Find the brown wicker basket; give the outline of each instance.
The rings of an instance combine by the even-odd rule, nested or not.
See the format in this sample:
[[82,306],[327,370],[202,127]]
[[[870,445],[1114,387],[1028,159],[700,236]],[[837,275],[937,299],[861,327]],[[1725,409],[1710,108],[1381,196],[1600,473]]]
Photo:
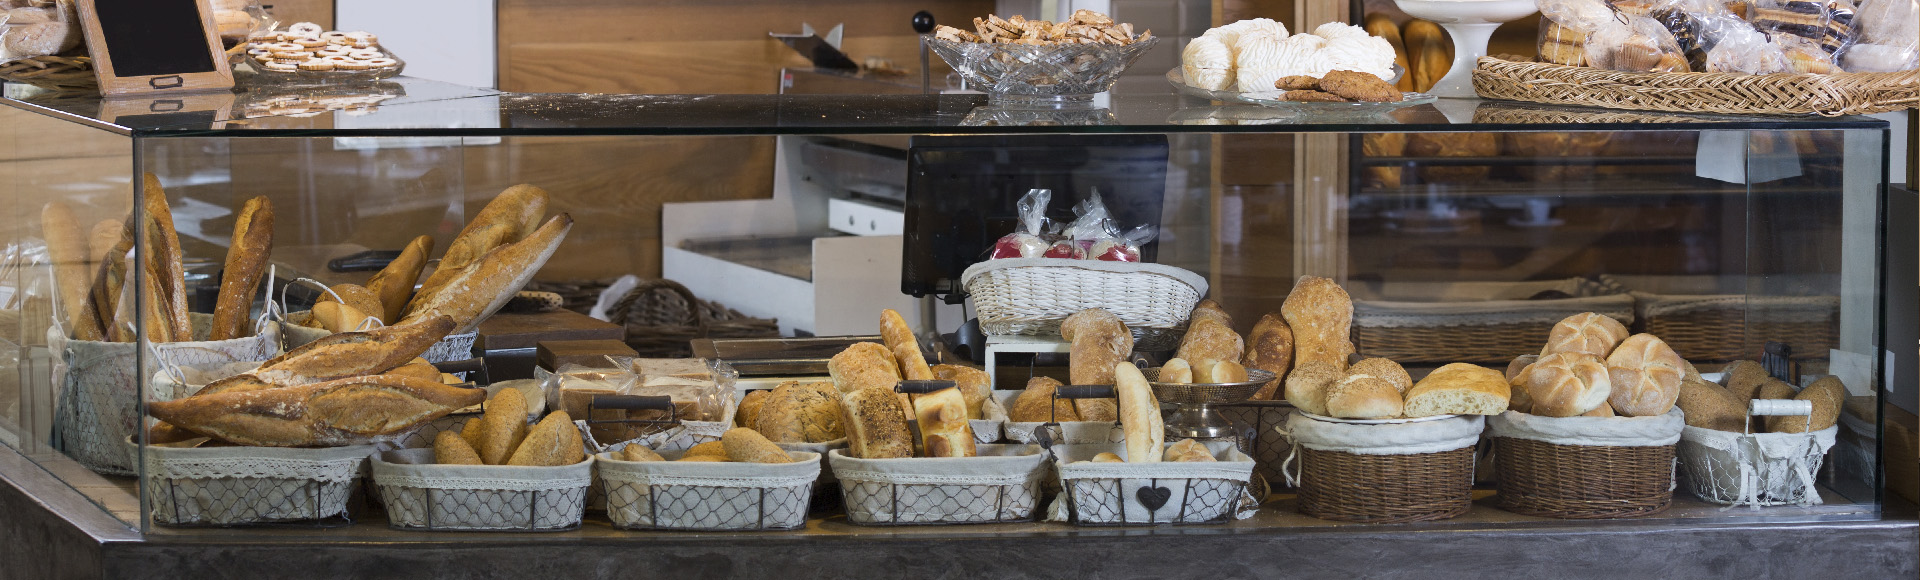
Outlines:
[[88,56],[65,56],[49,55],[28,58],[0,64],[0,81],[28,84],[45,88],[64,91],[97,91],[97,80]]
[[665,279],[643,280],[610,308],[611,321],[626,326],[625,342],[643,357],[682,358],[691,356],[690,341],[701,338],[770,338],[779,336],[777,320],[750,317],[716,303],[698,299],[684,285]]
[[1301,511],[1310,516],[1328,520],[1375,523],[1403,523],[1453,518],[1470,511],[1474,466],[1473,447],[1466,447],[1444,452],[1408,455],[1366,455],[1297,447],[1301,462],[1299,498]]
[[[1633,300],[1627,295],[1552,300],[1503,300],[1472,303],[1418,303],[1356,300],[1352,338],[1357,351],[1369,357],[1380,357],[1404,363],[1446,363],[1461,362],[1504,365],[1518,355],[1536,352],[1547,339],[1554,325],[1567,316],[1585,312],[1598,312],[1627,324],[1633,323]],[[1440,310],[1465,306],[1473,310]],[[1533,313],[1529,316],[1517,316],[1521,313]]]
[[1789,343],[1795,359],[1826,358],[1838,344],[1838,297],[1681,296],[1638,294],[1636,304],[1643,332],[1658,336],[1688,361],[1727,361],[1759,358],[1768,340]]
[[1728,73],[1633,73],[1517,60],[1513,57],[1481,57],[1473,73],[1474,88],[1480,97],[1562,105],[1577,105],[1622,109],[1701,113],[1841,116],[1884,112],[1914,107],[1920,103],[1920,71],[1885,73],[1792,74],[1751,75]]
[[1496,436],[1493,440],[1498,503],[1503,509],[1525,515],[1571,519],[1595,519],[1641,517],[1663,512],[1671,506],[1675,462],[1675,445],[1630,447],[1561,445],[1539,441]]

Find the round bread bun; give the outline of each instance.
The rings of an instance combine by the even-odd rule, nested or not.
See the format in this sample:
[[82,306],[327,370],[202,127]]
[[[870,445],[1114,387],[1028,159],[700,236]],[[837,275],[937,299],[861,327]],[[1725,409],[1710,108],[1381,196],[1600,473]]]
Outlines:
[[1531,414],[1552,417],[1569,417],[1583,415],[1607,403],[1611,390],[1611,379],[1607,366],[1596,356],[1579,353],[1556,353],[1542,357],[1529,367],[1524,378],[1527,396],[1531,401]]
[[1637,334],[1623,341],[1607,359],[1607,366],[1611,381],[1611,390],[1607,400],[1618,414],[1629,416],[1655,416],[1664,414],[1671,410],[1679,395],[1680,384],[1685,377],[1687,362],[1660,339],[1650,334]]

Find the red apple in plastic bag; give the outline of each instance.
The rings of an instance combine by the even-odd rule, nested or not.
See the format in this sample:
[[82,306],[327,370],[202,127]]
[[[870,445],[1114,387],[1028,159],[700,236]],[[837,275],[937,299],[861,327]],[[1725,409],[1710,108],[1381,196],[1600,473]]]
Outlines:
[[1139,250],[1126,243],[1112,239],[1104,239],[1095,243],[1090,253],[1094,260],[1126,262],[1140,262]]
[[1052,258],[1083,259],[1085,255],[1084,251],[1073,241],[1067,241],[1063,240],[1055,243],[1048,249],[1044,253],[1043,257]]
[[1030,234],[1017,233],[1004,236],[995,243],[990,259],[1023,258],[1040,257],[1048,248],[1047,243],[1037,236]]

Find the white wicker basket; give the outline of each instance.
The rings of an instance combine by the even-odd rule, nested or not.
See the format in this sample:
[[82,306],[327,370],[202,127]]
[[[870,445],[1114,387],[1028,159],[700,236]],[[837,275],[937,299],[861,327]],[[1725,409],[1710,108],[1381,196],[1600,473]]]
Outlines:
[[911,525],[992,523],[1031,521],[1036,513],[1046,473],[1046,455],[1039,447],[1030,445],[979,445],[977,458],[947,458],[858,459],[847,456],[842,449],[829,452],[828,461],[840,483],[848,522],[861,525]]
[[[1753,507],[1784,505],[1810,506],[1821,503],[1815,480],[1827,452],[1835,445],[1840,426],[1805,433],[1738,433],[1687,426],[1682,430],[1676,453],[1682,477],[1695,497],[1709,502],[1733,506],[1745,505]],[[1806,421],[1813,405],[1802,401],[1755,401],[1753,407],[1770,415],[1784,415],[1783,421]],[[1763,416],[1751,416],[1749,425],[1757,425]]]
[[790,452],[796,462],[783,464],[716,462],[675,462],[685,451],[670,451],[661,454],[670,461],[632,462],[615,459],[611,453],[598,456],[597,471],[607,499],[607,516],[615,528],[704,531],[773,530],[797,529],[805,525],[814,484],[822,469],[818,453]]
[[1111,311],[1136,332],[1136,340],[1148,342],[1175,342],[1193,307],[1207,293],[1207,280],[1193,272],[1168,265],[1051,258],[1022,258],[985,261],[966,268],[961,279],[976,308],[982,331],[990,335],[1057,335],[1060,322],[1075,312],[1096,307]]
[[[346,518],[355,486],[366,470],[367,458],[375,450],[371,445],[312,449],[244,447],[184,448],[149,446],[144,449],[145,479],[143,487],[154,523],[173,526],[213,525],[224,526],[295,522],[318,522],[337,517]],[[122,448],[129,457],[141,455],[142,448],[130,438],[122,441]]]
[[436,531],[562,531],[577,528],[583,519],[588,489],[592,485],[594,458],[590,456],[574,465],[551,467],[477,465],[435,465],[433,449],[407,449],[385,452],[373,458],[372,477],[393,528]]
[[1209,462],[1099,463],[1089,461],[1096,455],[1107,451],[1125,457],[1124,444],[1055,445],[1054,450],[1063,492],[1051,506],[1048,519],[1083,525],[1142,525],[1219,523],[1238,517],[1249,517],[1256,508],[1248,488],[1254,466],[1253,459],[1238,450],[1232,442],[1218,441],[1205,444],[1219,461]]

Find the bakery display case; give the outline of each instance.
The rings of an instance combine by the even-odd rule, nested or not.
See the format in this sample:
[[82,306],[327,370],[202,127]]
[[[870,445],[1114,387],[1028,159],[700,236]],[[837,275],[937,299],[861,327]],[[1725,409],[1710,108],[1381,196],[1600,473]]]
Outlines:
[[[1089,104],[1040,109],[1006,106],[979,94],[600,95],[499,93],[395,76],[361,100],[336,87],[310,107],[281,90],[273,106],[249,107],[250,92],[205,103],[62,96],[10,85],[0,107],[0,189],[16,209],[6,219],[0,436],[21,459],[91,505],[63,504],[61,518],[117,522],[145,546],[231,546],[276,554],[334,544],[376,551],[472,545],[474,563],[545,550],[616,551],[655,565],[692,545],[741,559],[807,544],[847,550],[828,570],[874,565],[930,543],[966,537],[978,574],[1007,571],[987,553],[1042,554],[1166,541],[1249,574],[1310,557],[1292,550],[1260,565],[1229,552],[1291,542],[1295,551],[1413,539],[1483,551],[1617,531],[1637,545],[1747,541],[1827,564],[1910,541],[1913,519],[1883,485],[1882,417],[1889,329],[1885,261],[1914,256],[1885,240],[1913,216],[1886,213],[1890,127],[1881,119],[1627,113],[1467,99],[1341,112],[1222,104],[1179,94],[1148,74]],[[1404,371],[1407,415],[1425,379],[1498,372],[1547,345],[1572,318],[1652,337],[1715,390],[1745,373],[1798,378],[1827,422],[1808,457],[1779,468],[1691,451],[1672,400],[1608,445],[1569,442],[1530,422],[1501,423],[1469,413],[1442,422],[1466,445],[1399,463],[1290,445],[1332,435],[1286,428],[1291,406],[1251,369],[1238,396],[1169,391],[1166,372],[1202,318],[1250,338],[1306,291],[1350,298],[1350,353]],[[786,379],[829,381],[826,360],[878,332],[958,383],[978,375],[1004,419],[924,414],[939,392],[902,384],[921,436],[966,427],[984,462],[888,468],[824,441],[728,441],[745,414],[764,414]],[[1108,363],[1150,371],[1138,377],[1110,369],[1120,424],[1168,402],[1167,429],[1229,437],[1174,445],[1206,466],[1163,463],[1143,494],[1119,491],[1136,478],[1101,466],[1098,454],[1135,444],[1110,421],[1098,433],[1014,416],[1022,387],[1045,375],[1074,396],[1082,356],[1053,319],[1025,326],[1012,313],[1048,286],[1101,287],[1055,308],[1108,308],[1123,318],[1171,311],[1174,323],[1120,325],[1135,346]],[[737,342],[694,343],[705,363],[624,362],[636,337],[520,290],[663,272],[746,316],[780,319],[770,365]],[[1053,192],[1032,214],[1067,225],[1086,199],[1101,199],[1123,230],[1147,225],[1155,235],[1079,250],[1139,260],[1035,265],[1129,277],[1026,280],[993,263],[999,239],[1022,229],[1022,200],[1036,188]],[[1381,516],[1351,495],[1417,468],[1455,482],[1437,515]],[[653,460],[695,457],[775,453],[810,468],[763,472],[713,459],[702,483],[677,483]],[[463,487],[447,441],[499,427],[470,447],[492,488]],[[1541,496],[1653,490],[1611,511]],[[1159,270],[1164,303],[1124,304],[1131,281]],[[612,393],[659,393],[666,401],[574,397],[567,380]],[[1613,485],[1537,481],[1549,461]],[[532,379],[475,359],[534,358]],[[1796,493],[1742,486],[1742,468]],[[1816,548],[1799,545],[1810,532],[1841,539]],[[1413,566],[1426,547],[1379,564]],[[1022,288],[987,288],[992,269]],[[770,160],[773,176],[737,172]],[[1065,458],[1055,475],[1034,457]],[[1295,322],[1291,341],[1318,341]],[[1599,566],[1607,550],[1575,556]]]

